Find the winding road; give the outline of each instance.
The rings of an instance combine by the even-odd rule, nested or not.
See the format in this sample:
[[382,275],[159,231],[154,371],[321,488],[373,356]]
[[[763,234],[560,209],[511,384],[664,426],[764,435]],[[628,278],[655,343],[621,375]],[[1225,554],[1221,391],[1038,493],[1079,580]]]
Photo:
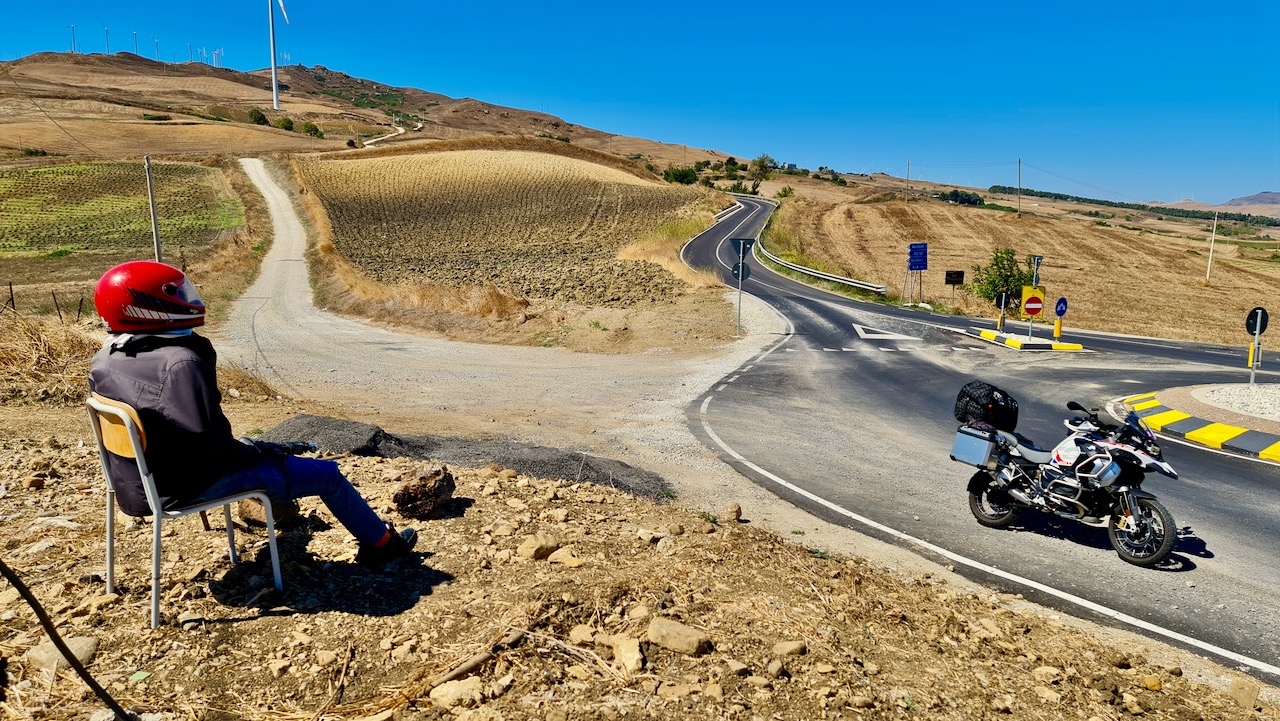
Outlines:
[[[965,484],[972,470],[948,459],[956,425],[951,413],[957,390],[967,381],[979,377],[1010,391],[1020,402],[1020,432],[1051,446],[1064,436],[1065,402],[1074,399],[1097,408],[1116,398],[1172,386],[1241,381],[1241,359],[1226,356],[1232,349],[1173,341],[1078,334],[1090,354],[1023,354],[957,333],[975,321],[851,300],[792,281],[748,257],[751,272],[742,287],[778,310],[791,323],[792,333],[732,373],[689,406],[690,429],[743,474],[820,517],[913,548],[983,582],[1077,614],[1124,625],[1222,660],[1275,683],[1280,673],[1280,467],[1165,441],[1166,458],[1182,475],[1178,481],[1151,476],[1146,486],[1170,508],[1181,529],[1173,560],[1160,570],[1144,570],[1122,562],[1109,547],[1105,530],[1041,514],[1027,514],[1011,531],[980,528],[968,511]],[[758,200],[742,199],[743,208],[684,249],[687,263],[719,269],[727,285],[737,285],[729,272],[737,259],[729,239],[754,236],[773,207]]]
[[[1061,437],[1066,400],[1098,405],[1117,397],[1166,387],[1238,380],[1240,360],[1208,345],[1092,335],[1083,340],[1096,354],[1021,354],[956,333],[971,320],[848,300],[775,275],[753,258],[743,289],[785,316],[788,333],[747,337],[714,359],[576,354],[559,349],[495,347],[418,337],[331,314],[314,307],[304,258],[306,236],[289,200],[258,159],[241,162],[267,201],[276,237],[256,282],[235,304],[228,319],[213,328],[221,354],[296,397],[326,398],[362,415],[417,433],[500,435],[518,432],[523,441],[610,454],[664,475],[698,475],[705,486],[734,475],[716,456],[765,489],[825,519],[949,564],[977,580],[1095,620],[1131,627],[1230,663],[1274,683],[1280,676],[1280,556],[1280,468],[1177,444],[1166,444],[1166,456],[1183,477],[1148,482],[1183,528],[1171,566],[1147,571],[1124,563],[1110,550],[1103,530],[1035,513],[1007,532],[980,528],[969,514],[964,488],[970,470],[947,459],[955,427],[950,410],[959,386],[977,376],[1010,390],[1021,403],[1020,431],[1047,444]],[[744,198],[741,208],[686,246],[684,256],[693,265],[718,268],[726,278],[736,258],[728,240],[758,236],[772,206]]]

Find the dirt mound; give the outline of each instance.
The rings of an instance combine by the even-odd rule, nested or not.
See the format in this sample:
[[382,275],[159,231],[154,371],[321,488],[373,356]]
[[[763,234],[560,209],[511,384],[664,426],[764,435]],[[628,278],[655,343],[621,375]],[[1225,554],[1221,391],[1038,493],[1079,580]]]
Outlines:
[[639,497],[661,500],[670,494],[670,488],[661,477],[618,461],[557,448],[538,446],[500,439],[474,439],[439,436],[399,436],[388,433],[377,426],[340,419],[303,414],[288,419],[262,435],[261,439],[278,442],[297,440],[315,443],[321,451],[336,455],[372,456],[390,458],[436,459],[453,466],[477,467],[492,463],[535,477],[595,484],[621,489]]

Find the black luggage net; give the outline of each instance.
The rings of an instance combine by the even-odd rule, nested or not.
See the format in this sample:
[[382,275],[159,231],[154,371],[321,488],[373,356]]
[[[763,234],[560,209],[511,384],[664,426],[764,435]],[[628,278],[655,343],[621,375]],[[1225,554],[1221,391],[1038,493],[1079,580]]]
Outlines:
[[963,386],[957,397],[954,413],[956,420],[968,424],[979,422],[985,423],[999,430],[1011,433],[1016,429],[1018,411],[1018,403],[1013,397],[1003,390],[982,381],[975,380]]

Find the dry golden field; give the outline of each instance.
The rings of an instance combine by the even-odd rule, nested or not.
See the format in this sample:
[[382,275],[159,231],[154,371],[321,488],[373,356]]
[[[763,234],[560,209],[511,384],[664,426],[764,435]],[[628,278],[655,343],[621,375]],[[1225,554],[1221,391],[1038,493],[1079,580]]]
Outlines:
[[[844,275],[888,285],[891,298],[902,295],[908,243],[928,242],[930,271],[925,274],[925,300],[935,306],[972,314],[989,313],[989,305],[959,292],[953,307],[950,288],[944,284],[944,270],[964,270],[972,281],[974,264],[987,264],[994,248],[1013,247],[1020,258],[1032,254],[1045,256],[1041,272],[1051,302],[1064,295],[1071,307],[1064,321],[1070,327],[1240,345],[1247,343],[1243,326],[1246,313],[1255,306],[1280,307],[1280,258],[1275,249],[1242,247],[1218,238],[1210,283],[1205,281],[1208,245],[1203,221],[1097,219],[1077,214],[1092,207],[1060,203],[1033,205],[1023,198],[1023,215],[945,203],[927,196],[941,186],[879,179],[855,182],[847,189],[807,179],[785,177],[772,180],[761,192],[774,192],[783,184],[794,186],[797,195],[785,201],[770,236],[779,249],[789,245],[802,256]],[[991,202],[1010,204],[1010,198],[982,193]]]
[[596,305],[629,304],[644,300],[665,300],[679,293],[680,281],[654,263],[618,260],[617,252],[653,229],[698,213],[708,195],[698,189],[672,186],[637,173],[548,152],[480,148],[455,151],[334,160],[315,158],[301,165],[304,182],[322,202],[332,224],[335,248],[354,266],[370,276],[386,282],[421,281],[457,286],[491,284],[520,296]]

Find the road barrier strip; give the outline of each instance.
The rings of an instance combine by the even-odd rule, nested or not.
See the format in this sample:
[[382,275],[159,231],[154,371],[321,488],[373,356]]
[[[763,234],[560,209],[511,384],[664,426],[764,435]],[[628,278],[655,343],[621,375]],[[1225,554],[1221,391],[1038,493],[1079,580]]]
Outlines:
[[1156,398],[1156,391],[1120,399],[1120,404],[1133,411],[1156,432],[1180,438],[1199,445],[1265,460],[1280,461],[1280,435],[1272,434],[1204,419],[1163,405]]
[[1085,351],[1080,343],[1068,343],[1049,340],[1043,340],[990,330],[986,330],[974,327],[972,333],[966,333],[995,344],[1002,345],[1021,351]]

